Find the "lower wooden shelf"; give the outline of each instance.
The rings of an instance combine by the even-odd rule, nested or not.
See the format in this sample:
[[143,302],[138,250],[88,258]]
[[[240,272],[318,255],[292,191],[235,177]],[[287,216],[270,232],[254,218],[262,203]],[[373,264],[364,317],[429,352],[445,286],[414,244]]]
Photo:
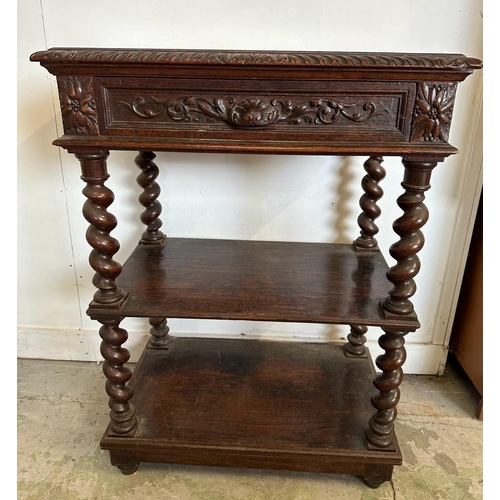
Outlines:
[[390,477],[394,465],[399,465],[403,462],[398,446],[392,451],[372,451],[365,447],[364,430],[373,411],[369,398],[376,392],[373,386],[373,367],[370,358],[346,358],[342,346],[334,344],[313,344],[241,340],[171,338],[166,348],[146,347],[131,382],[135,394],[131,401],[136,409],[138,427],[134,437],[118,437],[106,432],[101,441],[101,448],[110,451],[111,461],[125,472],[133,472],[140,461],[350,474],[364,477],[370,486],[376,486]]

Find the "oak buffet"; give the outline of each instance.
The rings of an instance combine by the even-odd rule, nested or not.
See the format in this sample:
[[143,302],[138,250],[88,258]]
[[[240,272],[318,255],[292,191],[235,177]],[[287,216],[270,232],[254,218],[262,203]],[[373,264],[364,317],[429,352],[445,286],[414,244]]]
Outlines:
[[[434,167],[457,150],[447,142],[458,83],[483,65],[479,60],[455,54],[430,54],[218,51],[69,48],[53,48],[30,56],[57,77],[64,135],[53,142],[76,156],[80,162],[86,200],[82,212],[90,225],[86,234],[97,291],[87,313],[99,323],[111,420],[100,445],[110,452],[111,462],[128,475],[143,461],[340,473],[362,476],[368,485],[374,488],[391,478],[393,467],[403,462],[393,429],[405,356],[404,336],[420,327],[411,299],[420,265],[417,254],[425,241],[420,230],[429,216],[423,200]],[[158,174],[154,151],[366,156],[359,218],[360,236],[351,244],[338,244],[169,238],[161,231]],[[166,318],[190,318],[350,324],[350,333],[345,346],[170,337]],[[113,259],[120,243],[110,234],[118,222],[108,209],[115,196],[106,185],[109,150],[136,150],[144,234],[123,267]],[[396,200],[403,213],[392,226],[400,239],[389,248],[396,264],[389,269],[376,241],[384,155],[403,157],[403,194]],[[152,335],[133,374],[128,367],[127,332],[119,325],[124,317],[149,317]],[[385,353],[377,358],[378,374],[364,344],[368,326],[382,327],[379,343]]]

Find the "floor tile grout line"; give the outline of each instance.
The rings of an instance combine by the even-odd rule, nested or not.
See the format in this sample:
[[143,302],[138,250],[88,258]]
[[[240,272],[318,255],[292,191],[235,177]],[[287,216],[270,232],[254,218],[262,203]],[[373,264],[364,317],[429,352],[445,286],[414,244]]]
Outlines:
[[391,477],[390,482],[389,480],[392,490],[393,496],[393,500],[397,500],[396,493],[395,484],[394,486],[394,481]]

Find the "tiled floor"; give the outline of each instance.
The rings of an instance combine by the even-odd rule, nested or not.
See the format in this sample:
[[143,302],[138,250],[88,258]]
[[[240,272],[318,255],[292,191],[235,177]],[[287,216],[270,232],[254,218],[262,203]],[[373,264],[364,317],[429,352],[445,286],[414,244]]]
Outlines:
[[475,416],[479,395],[458,368],[450,366],[443,377],[407,376],[404,382],[398,416],[397,431],[405,465],[396,468],[391,482],[384,483],[379,489],[371,490],[356,477],[253,470],[180,466],[142,463],[135,474],[127,477],[110,465],[108,454],[99,449],[99,441],[108,421],[107,397],[103,389],[102,364],[20,359],[18,363],[18,499],[83,500],[145,499],[186,500],[395,500],[478,500],[483,498],[482,477],[482,424]]

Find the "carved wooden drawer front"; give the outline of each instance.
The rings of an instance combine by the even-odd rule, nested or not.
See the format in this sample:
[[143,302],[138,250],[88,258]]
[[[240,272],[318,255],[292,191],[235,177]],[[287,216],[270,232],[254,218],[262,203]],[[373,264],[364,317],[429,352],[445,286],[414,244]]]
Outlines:
[[297,154],[411,154],[421,152],[423,146],[429,154],[449,155],[457,152],[448,142],[457,84],[482,64],[478,60],[458,54],[275,53],[88,49],[52,49],[32,55],[32,60],[39,61],[57,77],[65,135],[56,141],[57,145],[69,148],[82,146],[112,149],[129,149]]
[[411,83],[386,82],[377,84],[362,82],[317,82],[254,80],[239,81],[237,86],[232,80],[213,79],[199,80],[166,78],[153,80],[145,78],[96,78],[96,94],[99,104],[98,109],[104,110],[100,134],[127,135],[171,136],[201,138],[212,136],[220,138],[234,138],[235,134],[242,139],[254,137],[262,131],[274,133],[279,140],[293,140],[304,134],[314,134],[318,140],[354,140],[361,131],[368,138],[374,139],[383,134],[390,134],[394,140],[409,140],[412,113],[407,113],[408,106],[413,105],[415,98],[415,85]]

